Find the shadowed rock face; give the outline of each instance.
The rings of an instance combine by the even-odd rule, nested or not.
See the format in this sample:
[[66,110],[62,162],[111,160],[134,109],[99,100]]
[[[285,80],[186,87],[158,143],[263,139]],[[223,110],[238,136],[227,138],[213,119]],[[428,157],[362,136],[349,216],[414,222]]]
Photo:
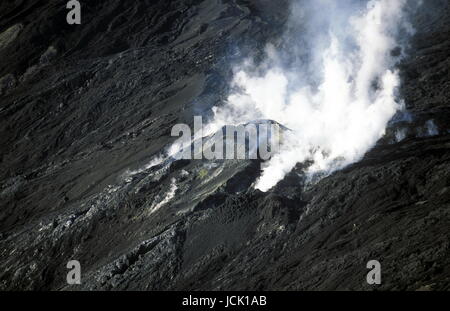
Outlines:
[[[0,289],[47,289],[250,290],[270,290],[375,289],[366,283],[367,261],[375,259],[382,263],[383,283],[376,289],[387,290],[450,289],[449,235],[450,219],[450,160],[449,95],[450,7],[448,1],[429,0],[412,20],[417,30],[408,57],[401,66],[403,78],[402,92],[410,115],[399,115],[392,121],[385,137],[360,162],[315,183],[306,183],[301,164],[269,193],[262,193],[250,187],[260,174],[260,161],[156,161],[160,151],[171,143],[170,130],[175,123],[192,123],[194,115],[208,115],[212,106],[221,104],[228,91],[233,66],[246,56],[260,57],[266,42],[276,42],[288,14],[287,1],[202,0],[164,1],[108,1],[83,3],[82,25],[67,26],[65,5],[58,2],[30,1],[2,1],[0,10]],[[80,261],[82,268],[82,285],[73,287],[66,284],[67,262],[73,259]]]

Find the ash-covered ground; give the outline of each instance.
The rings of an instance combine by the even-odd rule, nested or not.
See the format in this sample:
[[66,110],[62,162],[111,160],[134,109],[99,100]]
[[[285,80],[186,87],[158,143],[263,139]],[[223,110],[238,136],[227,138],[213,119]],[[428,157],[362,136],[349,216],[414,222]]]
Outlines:
[[[82,25],[67,25],[65,1],[11,0],[0,3],[0,290],[450,290],[450,108],[448,101],[450,94],[450,3],[445,0],[427,0],[412,18],[415,33],[407,57],[400,66],[402,78],[401,92],[407,106],[408,118],[400,116],[391,122],[386,135],[362,160],[311,185],[303,184],[300,165],[271,191],[264,193],[251,187],[260,174],[261,161],[215,161],[197,160],[165,161],[153,167],[147,164],[175,139],[170,135],[173,125],[180,123],[192,124],[194,115],[209,115],[212,106],[220,105],[228,95],[233,66],[246,57],[260,58],[267,43],[283,48],[278,40],[289,14],[288,1],[218,0],[128,0],[82,1]],[[382,264],[382,284],[376,287],[366,283],[367,263],[376,259]],[[78,259],[82,268],[82,285],[71,286],[66,283],[67,263]]]

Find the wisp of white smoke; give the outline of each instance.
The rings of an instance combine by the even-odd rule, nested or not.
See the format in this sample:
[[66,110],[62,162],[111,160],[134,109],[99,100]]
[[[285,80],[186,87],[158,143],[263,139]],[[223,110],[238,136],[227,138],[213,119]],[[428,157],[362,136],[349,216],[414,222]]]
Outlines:
[[[297,1],[293,5],[290,29],[285,38],[290,46],[288,52],[268,46],[266,63],[257,66],[248,61],[235,70],[233,90],[224,106],[213,108],[214,114],[213,125],[218,128],[226,124],[241,124],[258,119],[270,119],[278,122],[293,130],[285,136],[280,152],[264,165],[263,172],[255,187],[266,192],[274,186],[299,163],[306,161],[313,163],[308,169],[307,174],[329,173],[361,159],[364,154],[384,135],[387,123],[402,106],[396,95],[400,82],[399,75],[395,67],[402,55],[397,38],[400,31],[407,33],[409,28],[403,17],[407,0],[379,0],[365,1],[345,0],[341,1],[327,0]],[[309,50],[305,61],[293,60],[290,69],[282,61],[290,51],[301,53],[302,49]],[[297,36],[309,36],[305,39],[294,38]]]

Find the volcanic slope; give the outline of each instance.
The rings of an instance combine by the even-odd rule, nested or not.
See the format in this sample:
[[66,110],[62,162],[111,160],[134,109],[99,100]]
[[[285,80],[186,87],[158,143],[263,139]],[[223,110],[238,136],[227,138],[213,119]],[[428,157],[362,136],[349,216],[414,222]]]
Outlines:
[[[55,2],[15,0],[1,2],[0,8],[0,290],[48,289],[249,290],[373,290],[366,282],[368,260],[380,260],[384,281],[375,289],[386,290],[450,289],[449,255],[450,153],[449,105],[450,3],[438,0],[426,1],[413,19],[415,34],[408,57],[401,66],[403,86],[401,90],[409,115],[392,120],[385,137],[361,161],[314,184],[306,184],[300,166],[267,194],[250,187],[260,174],[260,161],[158,161],[159,152],[173,142],[169,132],[176,123],[192,124],[194,115],[208,115],[212,106],[222,104],[228,93],[233,66],[246,57],[262,58],[267,42],[277,45],[289,12],[288,1],[213,0],[135,1],[110,0],[83,4],[83,22],[77,26],[67,26],[65,5]],[[82,285],[67,286],[67,261],[79,260],[82,266]]]

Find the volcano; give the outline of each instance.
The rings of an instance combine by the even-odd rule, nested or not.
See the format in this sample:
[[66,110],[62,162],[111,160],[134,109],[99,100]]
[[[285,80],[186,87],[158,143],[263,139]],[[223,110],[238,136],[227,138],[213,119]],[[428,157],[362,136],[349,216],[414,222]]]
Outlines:
[[[285,30],[292,12],[291,1],[213,0],[133,1],[129,0],[81,1],[82,18],[80,25],[68,25],[65,1],[16,0],[0,2],[0,290],[390,290],[450,290],[450,107],[448,103],[450,96],[450,3],[445,0],[425,0],[420,9],[410,13],[410,24],[415,29],[405,51],[396,49],[392,55],[405,54],[398,67],[401,84],[398,91],[405,107],[391,119],[382,138],[358,161],[326,174],[307,175],[308,162],[298,163],[273,187],[264,193],[254,187],[267,163],[263,159],[224,160],[194,160],[169,158],[166,150],[176,142],[170,131],[177,123],[193,127],[193,117],[200,115],[213,120],[215,107],[222,107],[233,90],[234,67],[249,56],[263,65],[267,45],[289,52],[280,36]],[[366,282],[367,263],[373,260],[380,262],[382,269],[382,283],[376,287]],[[67,262],[77,259],[82,269],[81,285],[70,285],[66,282]],[[277,123],[287,132],[291,127],[280,120],[255,122]]]

